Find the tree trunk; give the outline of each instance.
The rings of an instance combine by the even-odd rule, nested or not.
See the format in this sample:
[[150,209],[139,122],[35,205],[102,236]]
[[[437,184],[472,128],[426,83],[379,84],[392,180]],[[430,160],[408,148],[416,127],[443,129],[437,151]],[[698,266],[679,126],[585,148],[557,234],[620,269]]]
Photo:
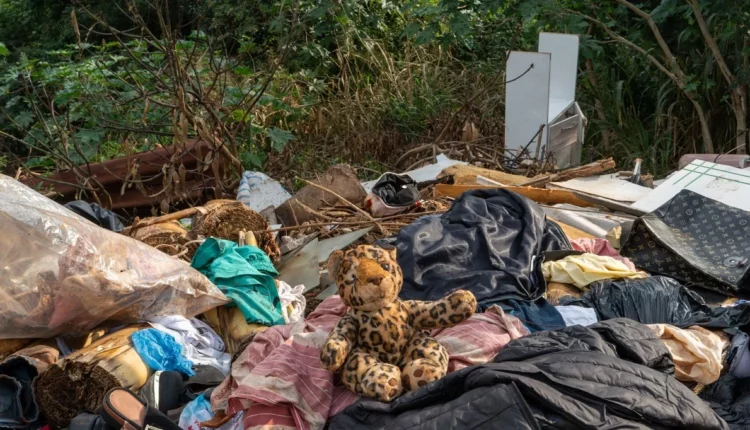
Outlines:
[[747,136],[747,130],[746,126],[747,122],[747,114],[746,99],[744,90],[740,85],[734,90],[732,92],[732,105],[736,120],[736,154],[746,154]]
[[[602,130],[602,142],[604,149],[604,156],[608,156],[611,155],[611,141],[610,128]],[[593,64],[590,59],[586,59],[585,64],[588,78],[594,88],[598,90],[598,82],[593,68]],[[606,117],[603,106],[599,98],[595,98],[595,110],[600,121],[604,122],[606,121]]]
[[61,359],[40,376],[36,383],[36,397],[42,412],[47,417],[54,428],[66,428],[72,419],[82,410],[95,411],[101,410],[103,396],[112,388],[121,387],[137,391],[143,385],[152,372],[144,362],[133,346],[129,336],[147,326],[133,325],[113,333]]
[[[689,100],[691,101],[698,116],[701,127],[703,141],[704,143],[704,153],[715,153],[715,151],[707,119],[704,111],[702,107],[693,97],[688,95]],[[685,93],[686,95],[689,93]]]

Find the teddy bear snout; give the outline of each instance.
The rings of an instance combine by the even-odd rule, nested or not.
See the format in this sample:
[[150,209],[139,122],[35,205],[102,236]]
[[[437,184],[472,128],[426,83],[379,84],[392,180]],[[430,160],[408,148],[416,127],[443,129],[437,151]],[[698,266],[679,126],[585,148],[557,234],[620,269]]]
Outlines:
[[380,285],[382,282],[384,278],[384,276],[382,275],[376,275],[374,276],[368,277],[367,282],[374,285]]

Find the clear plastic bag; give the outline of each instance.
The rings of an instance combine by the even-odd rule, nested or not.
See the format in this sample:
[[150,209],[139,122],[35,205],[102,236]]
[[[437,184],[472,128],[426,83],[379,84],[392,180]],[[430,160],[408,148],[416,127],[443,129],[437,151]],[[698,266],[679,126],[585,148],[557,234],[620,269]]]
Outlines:
[[108,320],[115,324],[135,322],[149,317],[180,314],[188,318],[228,302],[220,290],[201,274],[188,265],[136,240],[101,228],[7,176],[0,175],[0,339],[15,338],[47,338],[63,333],[83,333]]

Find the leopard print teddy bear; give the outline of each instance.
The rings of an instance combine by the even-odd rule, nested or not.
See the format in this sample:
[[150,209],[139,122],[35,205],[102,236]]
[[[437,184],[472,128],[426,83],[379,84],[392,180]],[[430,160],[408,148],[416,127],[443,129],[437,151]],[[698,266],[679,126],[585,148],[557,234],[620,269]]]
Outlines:
[[328,271],[338,284],[338,293],[349,309],[332,331],[321,350],[320,359],[325,368],[333,372],[341,370],[341,377],[345,386],[359,395],[387,402],[399,396],[404,390],[411,391],[443,377],[448,371],[448,354],[445,348],[429,334],[429,330],[454,326],[472,316],[478,303],[470,291],[459,290],[438,301],[403,301],[397,298],[403,283],[402,272],[396,261],[396,248],[387,249],[369,245],[362,245],[345,252],[335,251],[328,260]]

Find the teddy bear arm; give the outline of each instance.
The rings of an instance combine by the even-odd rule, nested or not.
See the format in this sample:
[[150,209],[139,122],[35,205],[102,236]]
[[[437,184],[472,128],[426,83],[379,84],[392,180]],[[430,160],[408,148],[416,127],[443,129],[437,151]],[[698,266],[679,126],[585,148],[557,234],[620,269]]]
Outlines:
[[413,317],[412,326],[417,329],[431,329],[452,327],[471,317],[476,309],[477,304],[476,299],[470,291],[462,290],[458,290],[440,300],[434,301],[407,301],[406,304],[410,309],[411,319]]

